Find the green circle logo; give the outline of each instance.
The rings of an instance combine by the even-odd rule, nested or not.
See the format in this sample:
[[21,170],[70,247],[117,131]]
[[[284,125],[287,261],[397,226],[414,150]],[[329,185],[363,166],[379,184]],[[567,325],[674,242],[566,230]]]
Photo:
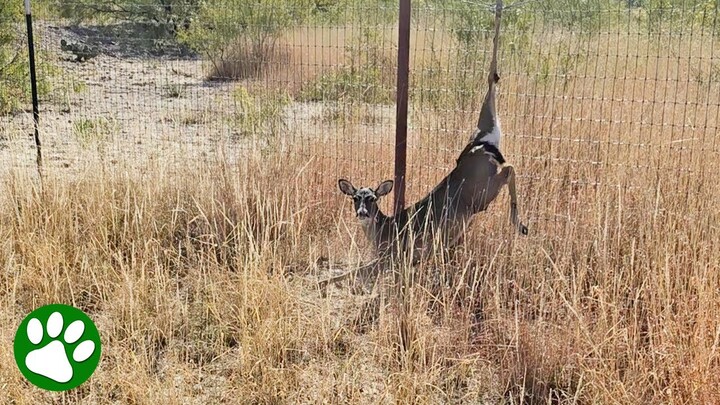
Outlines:
[[83,311],[71,306],[60,304],[51,304],[36,309],[24,318],[16,333],[14,343],[14,354],[17,366],[28,381],[42,389],[54,391],[64,391],[77,387],[88,379],[96,369],[101,355],[100,337],[97,329],[93,322]]

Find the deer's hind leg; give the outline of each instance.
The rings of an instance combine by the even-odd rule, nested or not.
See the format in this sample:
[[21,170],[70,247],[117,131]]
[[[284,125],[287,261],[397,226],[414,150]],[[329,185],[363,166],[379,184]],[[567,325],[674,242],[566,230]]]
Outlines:
[[505,164],[502,168],[491,180],[490,189],[496,195],[506,183],[508,186],[510,197],[511,221],[521,234],[526,235],[528,234],[528,230],[527,226],[521,223],[518,215],[517,200],[517,194],[515,178],[515,171],[513,166]]

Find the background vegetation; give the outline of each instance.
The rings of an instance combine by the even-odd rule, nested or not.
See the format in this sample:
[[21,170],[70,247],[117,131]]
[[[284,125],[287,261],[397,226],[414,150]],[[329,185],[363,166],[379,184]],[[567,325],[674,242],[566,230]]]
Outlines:
[[5,114],[17,110],[29,97],[29,79],[26,49],[20,41],[19,24],[23,21],[22,4],[9,0],[0,0],[0,114]]

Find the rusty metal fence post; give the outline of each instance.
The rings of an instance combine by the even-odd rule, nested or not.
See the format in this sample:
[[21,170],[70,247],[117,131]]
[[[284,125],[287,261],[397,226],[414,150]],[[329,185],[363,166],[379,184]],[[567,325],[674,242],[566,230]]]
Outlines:
[[409,60],[410,38],[411,0],[400,0],[399,11],[398,52],[396,108],[395,162],[394,175],[395,190],[394,195],[394,214],[396,215],[404,208],[407,142],[408,91],[409,87]]

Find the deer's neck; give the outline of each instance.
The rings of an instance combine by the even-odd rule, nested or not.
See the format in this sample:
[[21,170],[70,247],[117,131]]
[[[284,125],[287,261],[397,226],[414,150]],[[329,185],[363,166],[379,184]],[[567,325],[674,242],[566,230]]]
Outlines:
[[374,218],[369,218],[362,221],[362,226],[366,236],[377,250],[382,250],[383,246],[387,245],[389,233],[390,225],[393,221],[393,218],[385,215],[385,214],[378,210],[378,211]]

